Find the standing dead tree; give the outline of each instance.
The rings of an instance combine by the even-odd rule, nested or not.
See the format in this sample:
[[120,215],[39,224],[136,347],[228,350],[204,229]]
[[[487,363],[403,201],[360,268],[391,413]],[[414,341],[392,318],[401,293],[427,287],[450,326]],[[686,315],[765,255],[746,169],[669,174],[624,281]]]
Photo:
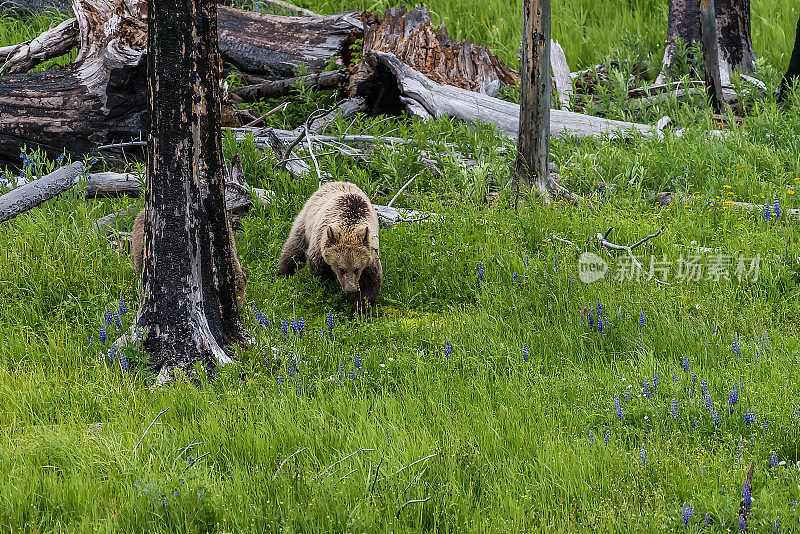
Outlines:
[[148,43],[149,134],[144,239],[143,298],[137,316],[137,324],[146,334],[143,346],[160,381],[168,380],[173,370],[190,368],[195,362],[201,362],[210,370],[233,361],[224,348],[232,343],[249,339],[239,318],[235,287],[236,250],[226,210],[224,164],[221,147],[219,83],[219,49],[217,45],[216,6],[213,0],[149,0]]
[[791,87],[792,83],[800,77],[800,17],[798,21],[794,46],[787,71],[783,78],[779,88],[778,97],[780,101],[785,101],[788,95],[788,92]]
[[549,171],[551,79],[550,68],[550,0],[524,0],[523,5],[524,16],[523,25],[521,75],[521,90],[517,152],[513,177],[515,190],[532,188],[548,203],[553,195],[568,194],[556,182]]
[[[718,48],[717,52],[719,61],[721,85],[727,86],[731,84],[730,79],[734,72],[753,73],[755,57],[752,46],[751,31],[750,0],[715,0],[715,20]],[[687,47],[702,41],[700,3],[696,0],[670,0],[669,7],[667,42],[662,63],[662,71],[656,82],[660,84],[673,74],[677,59],[677,42],[680,38]]]

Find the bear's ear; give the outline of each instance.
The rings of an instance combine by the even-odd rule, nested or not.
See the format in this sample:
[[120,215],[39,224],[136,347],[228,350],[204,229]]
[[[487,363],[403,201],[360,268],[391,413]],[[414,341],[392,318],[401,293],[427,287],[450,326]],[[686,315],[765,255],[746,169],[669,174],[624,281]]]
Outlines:
[[363,232],[363,241],[362,239],[363,244],[368,246],[369,244],[369,227],[365,225]]
[[328,226],[326,234],[326,245],[330,246],[331,245],[335,245],[338,241],[338,233],[332,226]]

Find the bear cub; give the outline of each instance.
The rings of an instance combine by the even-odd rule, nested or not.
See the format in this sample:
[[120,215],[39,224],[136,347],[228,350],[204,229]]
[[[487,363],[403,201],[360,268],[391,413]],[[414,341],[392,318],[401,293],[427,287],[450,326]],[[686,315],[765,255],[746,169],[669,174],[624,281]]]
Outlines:
[[[143,244],[145,215],[145,211],[143,208],[138,214],[134,222],[132,232],[131,261],[137,276],[141,279],[143,267]],[[241,265],[238,259],[235,242],[235,236],[231,230],[231,238],[232,254],[234,266],[235,282],[235,289],[238,307],[240,310],[244,302],[245,290],[249,274],[247,269]]]
[[322,185],[306,202],[294,221],[280,257],[278,275],[289,276],[294,273],[299,263],[306,262],[312,275],[323,278],[336,279],[345,295],[359,294],[350,312],[363,312],[366,304],[373,304],[379,294],[382,278],[382,266],[380,261],[378,232],[379,226],[377,214],[369,199],[361,189],[349,182],[330,182]]

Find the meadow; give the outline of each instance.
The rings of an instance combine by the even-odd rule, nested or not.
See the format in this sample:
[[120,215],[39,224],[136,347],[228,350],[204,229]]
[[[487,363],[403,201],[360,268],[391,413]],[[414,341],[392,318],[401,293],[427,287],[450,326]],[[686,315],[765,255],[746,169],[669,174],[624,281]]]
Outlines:
[[[199,385],[187,379],[156,388],[136,347],[111,355],[107,345],[133,323],[139,286],[127,255],[117,253],[91,227],[96,219],[144,199],[84,199],[80,187],[0,226],[0,530],[18,532],[725,532],[738,530],[744,477],[754,461],[749,531],[800,531],[800,304],[799,222],[785,216],[800,194],[800,93],[783,109],[768,95],[744,95],[743,123],[721,139],[707,133],[717,126],[706,103],[669,100],[641,115],[612,109],[611,116],[652,121],[667,113],[685,134],[662,139],[553,139],[551,149],[564,186],[585,198],[580,204],[546,204],[502,190],[513,162],[514,145],[488,126],[397,118],[335,122],[329,129],[408,137],[413,144],[380,146],[366,163],[333,154],[320,157],[323,170],[354,182],[383,205],[410,176],[422,171],[396,205],[437,214],[429,219],[380,230],[385,282],[375,311],[362,319],[349,318],[347,299],[301,270],[289,280],[276,278],[278,256],[294,215],[317,186],[316,176],[295,180],[277,171],[274,157],[224,135],[225,156],[240,154],[249,184],[276,191],[272,203],[254,207],[237,234],[239,257],[250,272],[243,318],[256,343],[235,349],[237,361],[211,378],[198,366]],[[630,1],[626,13],[591,2],[554,3],[554,31],[576,67],[636,53],[616,28],[629,28],[656,58],[666,25],[666,2]],[[428,2],[455,35],[490,44],[507,59],[514,55],[518,36],[514,3]],[[761,63],[757,75],[773,89],[786,65],[797,15],[783,2],[753,2],[754,40]],[[668,285],[614,276],[625,255],[602,250],[591,237],[612,227],[611,240],[628,245],[663,227],[665,232],[635,250],[649,269],[651,256],[669,263]],[[699,255],[706,264],[721,255],[731,258],[729,277],[679,278],[680,260]],[[576,248],[553,239],[554,234],[600,256],[612,266],[604,279],[588,284],[580,280]],[[271,126],[293,127],[308,110],[331,101],[332,95],[305,90],[287,113],[270,116]],[[23,172],[40,176],[58,164],[29,150]],[[672,191],[682,199],[661,209],[649,192]],[[423,171],[418,150],[435,155],[440,175]],[[759,257],[758,269],[737,277],[738,259]],[[324,13],[352,6],[328,1],[303,5]],[[588,21],[581,33],[555,19]],[[727,201],[758,203],[755,211],[740,210]],[[460,164],[457,154],[479,162],[469,169]],[[786,29],[783,42],[764,33]],[[759,14],[782,20],[771,27]],[[128,232],[132,218],[118,226]]]

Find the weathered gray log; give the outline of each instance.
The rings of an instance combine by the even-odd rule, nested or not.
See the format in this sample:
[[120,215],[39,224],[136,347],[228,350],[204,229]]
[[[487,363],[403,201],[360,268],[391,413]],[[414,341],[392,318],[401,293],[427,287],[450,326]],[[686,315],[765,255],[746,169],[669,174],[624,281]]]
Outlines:
[[[456,87],[436,83],[402,63],[392,54],[374,51],[367,54],[370,60],[385,67],[380,75],[384,76],[384,83],[393,83],[398,89],[395,106],[403,107],[409,114],[425,119],[451,117],[466,121],[480,120],[495,125],[498,131],[517,141],[519,129],[519,105]],[[649,137],[661,135],[652,126],[648,125],[605,119],[568,111],[550,110],[550,123],[551,135],[560,136],[572,135],[579,138],[604,134],[610,134],[621,137],[629,137],[634,133]],[[387,107],[391,107],[392,102],[387,102]]]
[[327,16],[305,17],[290,17],[245,11],[220,5],[218,9],[218,30],[219,44],[223,59],[231,63],[244,72],[265,73],[275,78],[295,77],[304,63],[310,72],[321,72],[333,56],[341,56],[346,63],[349,59],[349,45],[363,35],[363,23],[354,16],[354,12]]
[[80,162],[76,162],[59,169],[43,177],[20,186],[0,197],[0,223],[8,220],[39,205],[48,200],[72,188],[81,174],[85,172],[85,166]]
[[345,119],[352,117],[359,113],[364,113],[368,111],[368,107],[364,98],[360,97],[354,97],[346,100],[334,110],[312,121],[309,125],[309,129],[314,132],[323,132],[325,128],[329,123],[338,118]]
[[[70,0],[0,0],[0,13],[8,12],[25,16],[44,11],[48,9],[55,9],[63,13],[68,14],[72,14],[72,5]],[[312,11],[281,0],[259,0],[259,11],[275,14],[291,16],[318,16],[318,14]],[[239,2],[234,2],[234,0],[228,0],[220,3],[231,6]]]
[[707,90],[712,106],[717,113],[722,112],[724,103],[720,74],[719,47],[717,40],[717,33],[714,0],[700,0],[700,7],[701,29],[703,48],[704,78]]
[[253,101],[262,98],[276,98],[290,93],[292,89],[298,86],[312,86],[318,89],[335,89],[345,86],[349,78],[347,71],[343,69],[333,71],[326,71],[299,77],[288,78],[266,82],[258,84],[244,86],[232,92],[246,101]]
[[77,19],[71,18],[48,30],[31,40],[13,46],[0,47],[0,61],[4,62],[0,66],[0,74],[5,73],[10,74],[27,72],[40,63],[52,58],[58,57],[65,54],[77,44],[79,35]]
[[550,59],[553,81],[558,92],[559,101],[562,109],[569,109],[570,101],[573,91],[569,67],[563,49],[559,43],[551,40]]
[[144,183],[144,175],[129,173],[104,172],[90,174],[85,189],[87,198],[115,197],[126,195],[130,197],[139,197]]

